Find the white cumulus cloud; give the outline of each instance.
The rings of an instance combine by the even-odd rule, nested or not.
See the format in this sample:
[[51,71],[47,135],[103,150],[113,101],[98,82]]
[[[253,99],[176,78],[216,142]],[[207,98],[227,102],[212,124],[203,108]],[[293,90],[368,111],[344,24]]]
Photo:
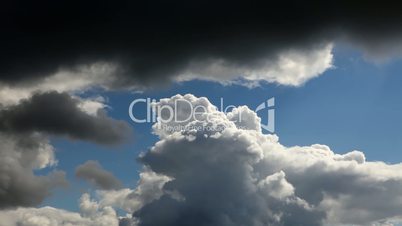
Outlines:
[[256,63],[252,65],[234,65],[222,59],[212,59],[200,62],[195,61],[190,64],[187,69],[175,78],[179,81],[186,81],[195,79],[219,82],[223,84],[238,84],[250,87],[258,86],[260,82],[276,83],[281,85],[294,86],[299,86],[303,84],[307,81],[320,75],[329,69],[333,67],[333,53],[332,55],[333,43],[322,44],[307,50],[288,50],[280,53],[273,59],[270,57],[266,59],[261,59]]
[[[362,152],[354,151],[342,155],[334,153],[327,145],[319,145],[286,147],[280,144],[277,136],[264,134],[255,126],[248,126],[260,121],[255,114],[247,114],[242,125],[234,122],[231,117],[239,111],[250,112],[241,107],[228,114],[220,113],[206,98],[198,98],[191,95],[177,95],[169,99],[164,99],[155,105],[161,106],[166,105],[172,106],[175,100],[182,99],[191,102],[194,106],[203,105],[207,110],[196,119],[191,118],[184,122],[180,122],[182,130],[168,130],[177,124],[170,122],[161,122],[153,127],[154,133],[159,135],[160,139],[148,152],[143,154],[141,160],[149,169],[158,174],[167,176],[173,179],[164,184],[163,191],[173,190],[180,194],[181,199],[176,199],[167,192],[134,213],[134,217],[139,220],[139,225],[303,225],[352,224],[363,225],[374,224],[397,218],[402,215],[402,164],[391,165],[381,162],[367,162]],[[177,111],[183,119],[189,114],[184,101]]]

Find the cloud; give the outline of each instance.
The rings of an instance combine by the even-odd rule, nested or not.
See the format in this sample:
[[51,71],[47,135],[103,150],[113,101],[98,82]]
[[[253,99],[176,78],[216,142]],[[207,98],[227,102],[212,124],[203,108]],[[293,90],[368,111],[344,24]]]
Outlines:
[[62,187],[67,185],[64,172],[51,169],[50,174],[46,175],[38,176],[34,174],[34,170],[43,169],[55,165],[57,162],[54,156],[54,150],[46,138],[38,134],[27,134],[24,136],[17,136],[1,133],[0,134],[0,207],[2,209],[23,206],[34,206],[40,204],[47,196],[51,194],[51,190],[56,187]]
[[[34,171],[57,165],[57,161],[54,155],[53,147],[48,140],[48,136],[58,136],[94,142],[104,145],[112,145],[119,144],[127,139],[132,132],[127,123],[108,117],[105,110],[106,106],[105,101],[102,97],[84,98],[75,97],[67,93],[60,93],[55,91],[41,92],[21,92],[14,90],[10,93],[6,90],[1,89],[0,94],[0,144],[0,153],[1,157],[0,164],[0,208],[29,207],[39,205],[45,198],[49,196],[54,188],[66,186],[65,173],[57,170],[50,170],[50,175],[36,175]],[[42,90],[51,89],[50,85]],[[52,88],[57,88],[55,81]],[[66,83],[65,88],[70,84]],[[15,94],[22,94],[13,96]]]
[[36,93],[29,99],[23,99],[17,105],[5,106],[0,111],[0,127],[4,131],[12,133],[22,133],[41,132],[47,134],[62,136],[74,139],[85,140],[103,144],[111,145],[120,143],[126,139],[130,134],[130,128],[125,122],[109,118],[106,113],[102,108],[102,104],[93,100],[80,101],[80,99],[71,97],[69,94],[52,91],[44,93]]
[[[9,2],[2,7],[0,19],[4,34],[1,38],[0,71],[2,83],[13,86],[24,84],[49,84],[66,74],[74,79],[70,81],[61,79],[77,86],[89,86],[93,85],[111,88],[144,87],[154,87],[170,81],[197,79],[214,80],[225,84],[238,83],[238,78],[247,80],[246,85],[256,85],[259,80],[287,85],[299,85],[319,75],[331,66],[331,42],[346,42],[358,47],[369,55],[381,57],[387,55],[400,54],[401,33],[399,29],[402,19],[397,7],[389,3],[365,3],[365,7],[348,1],[338,1],[330,3],[315,3],[314,7],[305,3],[301,3],[240,4],[227,1],[213,4],[209,2],[171,4],[160,2],[156,4],[124,2],[90,2],[64,1],[56,3],[47,1],[39,4],[34,4],[27,2]],[[94,65],[106,65],[107,69],[81,79],[73,74],[82,74]]]
[[251,87],[257,86],[262,82],[275,83],[290,86],[299,86],[303,84],[307,81],[322,74],[327,70],[333,67],[333,53],[332,55],[333,44],[324,44],[307,50],[291,50],[282,52],[274,59],[260,59],[261,63],[257,65],[236,65],[221,59],[209,60],[205,62],[192,62],[187,69],[175,78],[178,81],[187,81],[195,79],[220,82],[225,85],[230,84],[236,84]]
[[[190,118],[179,123],[184,128],[180,130],[170,130],[168,126],[178,126],[178,123],[165,123],[159,118],[161,124],[155,124],[153,129],[160,139],[150,150],[141,154],[139,159],[145,165],[136,189],[99,190],[95,192],[96,200],[91,200],[88,194],[83,195],[80,202],[80,213],[74,213],[49,207],[37,208],[22,208],[0,211],[1,223],[12,226],[31,225],[128,225],[132,226],[157,225],[310,225],[392,225],[397,223],[402,215],[402,177],[400,173],[402,165],[366,161],[364,154],[358,150],[343,154],[336,154],[326,145],[316,144],[309,146],[300,146],[286,147],[280,144],[276,135],[263,134],[257,126],[261,119],[244,105],[227,114],[220,112],[205,98],[198,98],[192,95],[177,95],[171,98],[162,99],[156,106],[173,105],[178,100],[185,100],[197,106],[204,106],[205,111],[198,115],[197,120]],[[177,106],[178,118],[185,119],[189,115],[187,102],[181,101]],[[53,163],[52,157],[43,157],[36,161],[26,161],[36,166],[46,166]],[[132,217],[118,217],[114,208],[134,213]],[[244,117],[242,123],[236,120],[241,113]]]
[[162,189],[163,185],[167,182],[171,180],[169,177],[163,175],[159,175],[151,171],[144,169],[144,171],[140,173],[140,178],[137,186],[134,190],[126,188],[124,189],[109,191],[97,191],[97,196],[101,205],[106,206],[111,206],[125,211],[131,213],[141,209],[144,205],[149,203],[156,199],[160,198],[164,193]]
[[1,218],[0,226],[74,226],[119,226],[119,220],[114,210],[110,207],[101,207],[95,201],[91,200],[88,194],[84,194],[80,200],[80,213],[71,212],[50,207],[34,208],[19,208],[15,210],[4,211],[0,211],[0,220]]
[[42,93],[54,91],[61,93],[65,92],[73,95],[80,94],[94,87],[99,87],[107,89],[114,79],[113,73],[116,73],[117,66],[106,62],[102,62],[89,65],[76,66],[78,67],[73,70],[61,70],[54,74],[52,74],[40,80],[35,80],[28,83],[8,84],[0,83],[0,103],[4,105],[10,105],[17,104],[22,99],[28,99],[36,93]]
[[[402,197],[402,164],[391,165],[381,162],[366,162],[363,152],[353,151],[342,155],[336,154],[325,145],[320,145],[285,147],[278,142],[278,137],[274,135],[264,134],[254,126],[244,127],[244,124],[237,124],[233,118],[239,111],[248,112],[242,107],[228,114],[221,113],[205,98],[197,98],[191,95],[177,95],[171,98],[163,99],[156,106],[168,105],[173,106],[176,99],[186,100],[197,106],[202,105],[207,110],[196,119],[189,119],[179,124],[185,128],[178,130],[170,130],[168,126],[178,126],[172,122],[156,124],[152,129],[161,138],[149,151],[141,155],[140,160],[149,171],[172,178],[168,181],[164,181],[160,191],[161,196],[144,205],[133,214],[139,225],[296,225],[341,225],[354,224],[358,225],[383,224],[401,217]],[[178,118],[186,118],[189,113],[185,101],[177,105]],[[244,120],[251,121],[245,125],[253,125],[258,121],[256,114],[247,114]]]
[[76,177],[86,180],[92,184],[96,187],[103,190],[107,190],[118,189],[122,187],[122,183],[110,172],[102,168],[98,161],[90,160],[81,165],[77,166],[75,173]]

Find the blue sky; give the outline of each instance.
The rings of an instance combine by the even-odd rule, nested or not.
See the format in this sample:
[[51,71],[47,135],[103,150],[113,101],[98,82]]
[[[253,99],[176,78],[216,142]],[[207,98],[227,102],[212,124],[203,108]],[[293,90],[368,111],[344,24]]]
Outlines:
[[[125,186],[133,188],[136,183],[141,166],[136,160],[139,154],[145,151],[157,141],[157,137],[151,134],[151,123],[136,124],[129,119],[128,112],[128,107],[131,101],[137,98],[153,98],[157,99],[169,97],[178,94],[185,94],[190,93],[200,97],[205,96],[218,107],[222,96],[226,105],[246,105],[253,109],[264,100],[272,97],[276,97],[276,133],[279,137],[281,143],[287,146],[302,145],[309,145],[317,143],[328,145],[335,153],[344,153],[354,150],[359,150],[364,152],[367,159],[371,161],[382,161],[390,163],[397,163],[402,161],[402,101],[400,101],[402,79],[400,75],[401,67],[401,60],[394,60],[379,64],[368,61],[358,52],[338,46],[333,50],[335,67],[300,87],[291,87],[272,84],[263,84],[259,87],[251,89],[243,86],[236,85],[224,86],[218,83],[201,81],[193,81],[174,84],[167,88],[140,93],[118,92],[101,92],[102,96],[106,97],[109,107],[108,112],[111,117],[124,120],[130,123],[134,131],[133,138],[131,142],[115,147],[101,146],[86,142],[54,138],[52,142],[56,149],[56,155],[59,161],[57,168],[66,171],[71,184],[69,188],[56,190],[53,196],[48,199],[42,204],[70,210],[77,210],[77,201],[83,191],[91,191],[87,184],[75,178],[74,173],[75,167],[89,160],[98,160],[104,168],[110,171],[123,182]],[[145,115],[145,108],[137,108],[135,115]],[[97,95],[99,91],[85,92],[85,96]],[[263,121],[267,119],[264,115],[260,115]]]

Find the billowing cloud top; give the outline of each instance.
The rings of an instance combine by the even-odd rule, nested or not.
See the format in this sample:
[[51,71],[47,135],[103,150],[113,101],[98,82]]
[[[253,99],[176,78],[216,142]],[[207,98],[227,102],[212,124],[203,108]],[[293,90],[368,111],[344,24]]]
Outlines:
[[[207,111],[196,120],[191,119],[180,123],[185,129],[177,130],[166,130],[172,123],[166,124],[160,122],[154,126],[155,133],[160,135],[161,140],[154,145],[149,152],[143,154],[141,161],[156,174],[168,176],[171,180],[167,181],[162,188],[164,195],[145,205],[134,213],[140,225],[308,225],[351,224],[367,225],[376,222],[381,222],[401,215],[402,177],[400,173],[401,165],[390,165],[380,162],[366,162],[363,152],[353,151],[342,155],[336,154],[324,145],[315,145],[303,147],[285,147],[279,143],[277,136],[263,134],[259,127],[261,120],[246,107],[242,107],[233,110],[237,115],[242,113],[248,117],[242,117],[242,123],[231,113],[225,114],[218,111],[206,98],[197,98],[191,95],[177,96],[162,100],[157,104],[173,106],[173,101],[183,99],[195,105],[203,105]],[[186,108],[178,105],[178,114],[187,115]]]

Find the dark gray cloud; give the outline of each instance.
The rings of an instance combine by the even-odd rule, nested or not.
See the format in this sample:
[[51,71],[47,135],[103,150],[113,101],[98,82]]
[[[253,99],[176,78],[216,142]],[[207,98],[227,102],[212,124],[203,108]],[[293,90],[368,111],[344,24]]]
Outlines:
[[68,93],[49,92],[44,93],[36,93],[31,98],[22,100],[19,104],[5,107],[0,110],[0,127],[3,131],[7,131],[13,133],[20,133],[43,132],[49,134],[70,137],[68,138],[92,141],[101,144],[109,144],[107,145],[117,144],[125,140],[130,134],[131,130],[126,122],[109,118],[104,110],[98,109],[96,115],[89,114],[79,107],[80,100],[73,98]]
[[110,172],[102,168],[102,166],[97,161],[89,160],[76,168],[75,175],[79,178],[86,180],[96,187],[100,189],[105,190],[118,189],[122,187],[122,183]]
[[134,221],[130,218],[121,218],[119,221],[119,225],[117,226],[136,226],[135,222],[132,222]]
[[34,206],[40,204],[46,197],[50,195],[53,188],[67,185],[65,178],[65,173],[61,171],[52,170],[50,174],[39,176],[34,174],[34,170],[41,169],[56,164],[53,154],[53,147],[48,143],[47,139],[37,134],[32,134],[21,137],[0,133],[0,140],[0,209],[8,208]]
[[362,2],[350,1],[250,3],[229,1],[217,2],[208,1],[196,2],[181,1],[175,2],[85,1],[43,1],[39,3],[26,1],[7,1],[2,4],[0,15],[2,34],[0,42],[0,80],[7,83],[26,82],[44,77],[61,69],[74,70],[77,66],[102,61],[120,64],[120,68],[115,74],[118,78],[109,85],[115,87],[127,86],[131,84],[148,85],[162,84],[183,71],[194,61],[203,62],[213,59],[224,60],[226,66],[254,68],[261,64],[263,60],[277,58],[279,53],[291,49],[308,50],[328,41],[345,40],[354,44],[373,54],[385,52],[395,49],[390,41],[399,42],[401,35],[400,29],[402,18],[399,7],[389,2]]

